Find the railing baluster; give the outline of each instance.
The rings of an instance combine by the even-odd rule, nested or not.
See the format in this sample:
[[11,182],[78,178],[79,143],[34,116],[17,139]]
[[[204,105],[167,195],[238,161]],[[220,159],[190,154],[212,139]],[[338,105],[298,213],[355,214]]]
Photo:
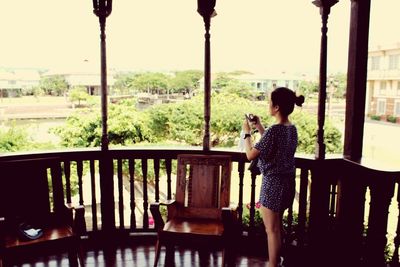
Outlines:
[[244,178],[245,160],[244,162],[243,160],[238,162],[239,183],[239,190],[238,209],[239,219],[240,223],[242,221],[243,209],[243,198],[244,182]]
[[134,181],[135,181],[134,177],[135,165],[135,160],[133,159],[129,159],[129,172],[130,192],[130,207],[131,211],[130,222],[130,229],[132,230],[136,229],[136,220],[135,211],[136,207],[135,198],[135,186]]
[[158,202],[159,202],[159,175],[160,165],[160,161],[157,157],[157,159],[154,159],[154,165],[155,181],[155,201]]
[[167,181],[167,198],[168,200],[172,199],[171,186],[171,180],[172,162],[169,158],[165,160],[166,169]]
[[148,229],[149,224],[148,211],[148,198],[147,183],[148,167],[147,163],[147,159],[142,159],[142,165],[143,183],[143,227],[144,229]]
[[83,183],[82,179],[83,173],[83,164],[81,160],[80,160],[76,162],[77,164],[77,168],[78,182],[79,200],[79,204],[82,205],[84,204],[83,195]]
[[300,178],[300,183],[299,202],[298,221],[297,232],[298,242],[301,247],[304,243],[305,231],[306,227],[307,209],[307,196],[308,182],[309,170],[304,168],[301,169]]
[[250,212],[249,210],[250,216],[249,227],[250,235],[253,235],[255,231],[255,196],[256,180],[257,176],[255,173],[251,173],[251,193],[250,208]]
[[59,212],[64,206],[63,188],[62,185],[62,173],[60,163],[56,162],[53,166],[52,165],[50,170],[51,174],[52,191],[53,203],[53,209],[51,209],[55,212]]
[[67,203],[71,203],[71,191],[70,174],[70,161],[65,161],[64,164],[64,169],[66,185],[66,197]]
[[118,203],[119,211],[119,225],[120,229],[124,229],[124,212],[123,193],[123,183],[122,164],[122,160],[120,157],[117,161],[117,171],[118,187],[118,191],[119,199]]
[[90,168],[91,186],[91,192],[92,200],[91,198],[92,208],[92,227],[93,231],[97,231],[98,230],[97,223],[97,208],[96,191],[95,172],[95,164],[94,160],[90,160]]

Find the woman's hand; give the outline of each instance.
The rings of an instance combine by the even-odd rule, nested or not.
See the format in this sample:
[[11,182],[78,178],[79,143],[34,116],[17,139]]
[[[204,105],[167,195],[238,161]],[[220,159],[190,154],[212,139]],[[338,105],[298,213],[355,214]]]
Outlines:
[[265,129],[264,130],[264,126],[261,123],[259,116],[254,115],[254,122],[252,123],[252,127],[253,126],[258,130],[260,134],[263,134]]
[[247,134],[250,134],[251,133],[251,129],[249,123],[247,119],[246,118],[243,122],[242,127],[243,132]]

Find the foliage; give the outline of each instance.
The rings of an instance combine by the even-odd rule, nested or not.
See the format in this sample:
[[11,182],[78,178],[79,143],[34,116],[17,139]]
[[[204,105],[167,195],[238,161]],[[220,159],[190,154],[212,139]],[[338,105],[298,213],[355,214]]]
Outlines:
[[240,97],[234,94],[222,93],[220,94],[213,94],[211,102],[211,108],[212,112],[211,121],[211,126],[212,142],[213,146],[218,146],[231,147],[237,144],[239,133],[240,133],[245,113],[250,113],[257,114],[262,118],[263,123],[267,123],[270,118],[266,113],[266,102],[254,102]]
[[[254,227],[258,228],[263,226],[263,222],[262,217],[260,210],[261,204],[262,203],[259,202],[255,203]],[[250,225],[250,203],[243,205],[242,223],[245,227],[249,227]]]
[[35,143],[29,136],[28,132],[25,128],[13,125],[7,129],[0,129],[0,152],[7,152],[28,151],[38,149],[48,149],[55,147],[50,143]]
[[158,72],[146,72],[144,73],[136,74],[134,77],[133,84],[134,88],[141,92],[156,93],[160,93],[167,90],[168,88],[169,81],[171,77],[166,75],[166,74]]
[[378,115],[372,115],[369,117],[373,120],[375,120],[379,121],[381,117]]
[[307,99],[317,94],[318,92],[319,85],[318,84],[316,81],[300,81],[299,85],[298,86],[298,90],[297,94],[301,94]]
[[129,94],[134,93],[134,85],[135,73],[131,72],[124,73],[120,72],[122,73],[117,73],[114,77],[115,81],[114,83],[113,90],[119,92],[119,94]]
[[390,115],[387,116],[387,121],[392,123],[396,123],[396,116]]
[[344,73],[337,73],[331,76],[334,81],[336,82],[334,94],[334,97],[337,98],[343,99],[345,97],[347,84],[347,75]]
[[[145,115],[137,111],[131,100],[124,100],[116,104],[111,104],[109,107],[108,134],[110,144],[117,145],[127,145],[140,142],[153,141],[152,133],[147,125],[148,119]],[[66,147],[93,147],[100,146],[101,144],[102,123],[99,110],[96,110],[92,108],[87,108],[73,114],[67,118],[65,125],[57,127],[51,130],[59,136],[60,136],[62,145]]]
[[155,137],[159,140],[168,139],[173,140],[191,145],[197,145],[201,144],[201,140],[203,120],[203,111],[202,106],[199,101],[199,97],[196,97],[191,100],[178,103],[156,105],[146,111],[149,117],[149,125]]
[[68,88],[68,84],[64,77],[61,75],[56,75],[52,76],[45,76],[40,79],[39,83],[39,87],[48,95],[60,96],[63,95]]
[[13,152],[23,150],[25,146],[26,148],[26,144],[30,142],[27,132],[21,128],[13,126],[7,130],[3,131],[0,131],[0,151],[3,152]]
[[245,82],[240,81],[235,77],[247,73],[243,71],[230,72],[232,73],[221,72],[216,74],[216,77],[213,83],[213,87],[215,92],[222,93],[232,94],[251,100],[256,100],[259,96],[259,92],[253,87],[249,84]]
[[[196,96],[189,100],[175,103],[155,105],[143,111],[137,111],[134,106],[133,100],[124,100],[109,106],[109,116],[108,125],[110,145],[128,145],[146,142],[153,143],[165,142],[169,140],[182,144],[198,146],[202,144],[204,125],[203,96]],[[233,94],[223,93],[213,93],[211,100],[211,119],[210,123],[211,143],[213,147],[233,147],[237,145],[238,139],[245,113],[253,113],[259,115],[265,127],[274,122],[272,117],[267,113],[267,102],[251,101]],[[59,127],[55,132],[61,137],[63,146],[74,147],[87,147],[100,146],[101,134],[101,119],[98,110],[87,109],[68,118],[65,126]],[[291,117],[292,121],[298,127],[299,141],[298,152],[314,154],[315,149],[317,125],[315,116],[295,110]],[[327,121],[325,128],[326,153],[341,153],[341,133],[335,128]]]
[[[315,145],[317,141],[317,124],[316,117],[306,113],[300,112],[296,110],[292,113],[291,118],[292,122],[296,125],[298,132],[298,143],[297,152],[312,154],[315,152]],[[338,153],[342,152],[341,136],[341,132],[330,123],[330,121],[326,121],[324,129],[324,140],[326,147],[326,153]]]
[[82,101],[86,101],[88,100],[90,96],[87,92],[85,87],[81,86],[79,86],[72,88],[69,92],[69,98],[71,102],[79,101],[78,102],[78,106],[80,106],[81,102]]
[[175,72],[175,76],[170,79],[169,82],[169,87],[172,93],[187,93],[191,94],[191,93],[194,89],[198,87],[199,80],[200,80],[203,75],[203,71],[197,70],[189,70],[185,71],[179,71]]

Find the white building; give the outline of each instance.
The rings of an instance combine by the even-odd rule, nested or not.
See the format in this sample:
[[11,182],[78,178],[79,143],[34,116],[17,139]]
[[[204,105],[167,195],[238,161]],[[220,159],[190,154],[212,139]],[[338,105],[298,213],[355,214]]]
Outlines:
[[369,49],[368,62],[367,90],[366,113],[370,115],[380,116],[384,118],[388,116],[395,116],[399,122],[400,114],[400,43],[390,45],[373,47]]
[[[52,69],[42,75],[45,76],[63,76],[68,84],[69,88],[72,88],[78,86],[82,86],[87,88],[87,92],[91,95],[99,95],[101,90],[101,80],[100,65],[91,63],[86,60],[84,62],[78,63],[72,67],[55,69]],[[107,73],[107,83],[109,90],[114,84],[114,76],[112,71],[108,70]]]

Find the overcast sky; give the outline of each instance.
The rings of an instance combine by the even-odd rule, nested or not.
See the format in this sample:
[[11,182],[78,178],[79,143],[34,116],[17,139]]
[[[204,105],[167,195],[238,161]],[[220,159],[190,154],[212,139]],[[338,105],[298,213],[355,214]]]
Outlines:
[[[216,10],[218,15],[211,20],[212,71],[248,70],[259,73],[271,71],[304,72],[318,73],[321,26],[319,11],[309,0],[217,0]],[[133,70],[166,70],[203,69],[204,47],[204,27],[202,19],[196,11],[197,0],[114,0],[113,11],[107,20],[107,45],[108,67]],[[0,67],[20,67],[73,68],[85,60],[98,64],[100,54],[99,26],[97,18],[92,12],[92,1],[88,0],[0,0]],[[332,8],[328,24],[328,72],[347,71],[347,62],[350,12],[351,0],[342,0]],[[400,0],[372,0],[370,44],[387,44],[400,42]]]

